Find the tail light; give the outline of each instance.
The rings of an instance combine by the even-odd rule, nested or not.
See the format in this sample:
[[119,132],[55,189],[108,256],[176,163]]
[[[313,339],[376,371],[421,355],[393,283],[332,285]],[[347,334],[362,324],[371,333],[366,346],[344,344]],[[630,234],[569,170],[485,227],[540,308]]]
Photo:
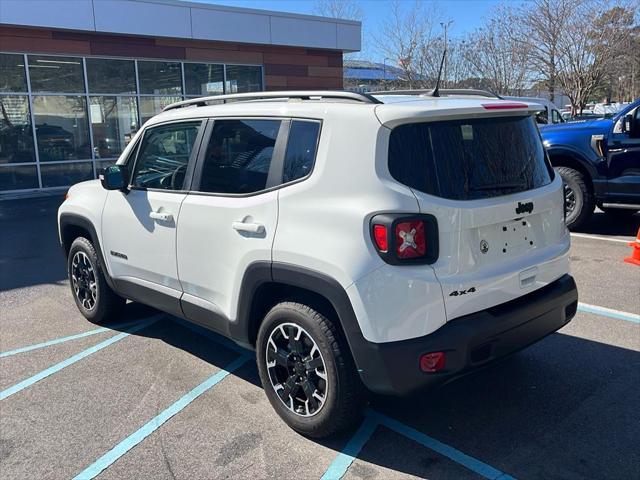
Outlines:
[[436,218],[431,215],[381,214],[374,217],[371,221],[371,234],[374,245],[380,256],[388,263],[396,265],[405,264],[427,264],[434,263],[438,257],[438,231]]

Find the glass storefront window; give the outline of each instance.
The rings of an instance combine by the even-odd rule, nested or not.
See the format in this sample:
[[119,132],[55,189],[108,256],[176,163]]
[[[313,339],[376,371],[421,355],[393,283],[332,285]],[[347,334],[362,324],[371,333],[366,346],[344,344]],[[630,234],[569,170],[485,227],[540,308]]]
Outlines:
[[42,56],[28,55],[31,90],[35,92],[85,93],[82,58],[70,57]]
[[185,87],[186,95],[206,96],[223,94],[224,80],[224,65],[210,64],[184,63]]
[[24,59],[23,55],[17,54],[0,54],[0,92],[27,92],[27,88],[24,64]]
[[0,191],[28,189],[35,189],[39,188],[37,171],[37,167],[34,165],[29,165],[27,166],[0,166]]
[[161,112],[163,108],[172,103],[181,101],[183,97],[177,96],[159,96],[155,97],[140,97],[140,116],[141,124],[143,124],[152,117]]
[[36,128],[36,137],[40,162],[70,160],[91,158],[89,134],[86,111],[86,101],[84,97],[76,96],[33,96],[33,105]]
[[67,186],[83,181],[93,179],[93,167],[91,162],[74,163],[49,164],[41,166],[42,186],[45,188]]
[[262,81],[262,70],[260,66],[227,65],[226,70],[226,94],[241,93],[259,91],[263,90]]
[[35,162],[36,160],[35,156],[31,122],[29,108],[28,96],[8,96],[0,95],[0,164]]
[[131,60],[119,60],[109,59],[87,58],[86,62],[88,89],[90,94],[102,93],[109,94],[136,94],[135,68],[135,63]]
[[167,94],[182,94],[182,82],[181,63],[175,62],[138,61],[138,69],[140,92],[142,94],[166,95]]
[[138,119],[137,102],[135,97],[100,96],[90,98],[90,119],[92,127],[94,155],[95,159],[104,158],[117,158],[135,134],[139,128]]

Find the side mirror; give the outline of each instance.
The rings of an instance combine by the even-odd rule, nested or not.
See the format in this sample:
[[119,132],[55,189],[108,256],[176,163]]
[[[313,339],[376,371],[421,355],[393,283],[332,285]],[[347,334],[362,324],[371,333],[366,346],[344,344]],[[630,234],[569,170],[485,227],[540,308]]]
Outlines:
[[119,190],[126,191],[128,184],[128,172],[125,166],[121,165],[112,165],[101,170],[99,174],[99,178],[103,187],[107,190]]

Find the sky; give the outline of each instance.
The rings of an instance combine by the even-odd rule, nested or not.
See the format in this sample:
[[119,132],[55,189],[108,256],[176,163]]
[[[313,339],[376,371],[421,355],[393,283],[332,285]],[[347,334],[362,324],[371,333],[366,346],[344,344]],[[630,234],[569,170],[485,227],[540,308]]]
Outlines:
[[[498,4],[500,0],[440,0],[435,2],[443,20],[454,20],[449,29],[449,35],[453,37],[460,36],[480,26],[484,17],[488,15],[493,7]],[[205,3],[288,12],[306,14],[315,14],[316,0],[194,0]],[[380,24],[384,21],[390,9],[392,1],[382,0],[360,0],[359,3],[364,11],[363,30],[366,37],[373,37],[380,28]],[[377,61],[381,61],[381,54],[377,52],[373,41],[365,40],[365,50],[359,58]],[[405,3],[408,10],[413,4],[414,0],[401,0],[401,3]],[[435,3],[431,0],[421,0],[425,3]]]

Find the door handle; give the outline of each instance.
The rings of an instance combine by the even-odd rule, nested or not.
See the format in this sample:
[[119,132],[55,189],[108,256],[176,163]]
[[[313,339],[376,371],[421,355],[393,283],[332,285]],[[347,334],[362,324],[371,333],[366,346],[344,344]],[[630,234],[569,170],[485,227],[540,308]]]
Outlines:
[[265,231],[264,225],[256,223],[252,223],[238,222],[237,221],[232,223],[232,228],[237,231],[243,232],[256,233],[261,234]]
[[173,220],[173,216],[171,213],[156,211],[152,211],[148,214],[151,219],[169,222]]

